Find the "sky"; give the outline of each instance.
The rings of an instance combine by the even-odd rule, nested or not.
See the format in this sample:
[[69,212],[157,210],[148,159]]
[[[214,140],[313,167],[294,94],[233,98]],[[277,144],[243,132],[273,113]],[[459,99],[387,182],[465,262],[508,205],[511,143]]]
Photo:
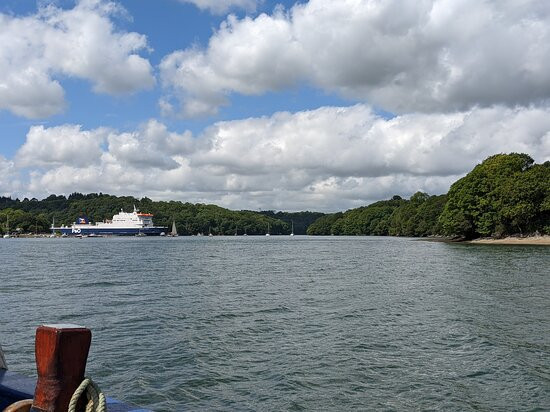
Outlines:
[[396,195],[407,197],[418,191],[434,194],[446,193],[450,185],[491,154],[515,152],[529,153],[537,162],[550,161],[550,2],[538,0],[315,0],[305,1],[235,0],[1,0],[0,5],[0,196],[40,198],[50,195],[95,192],[198,203],[212,203],[233,209],[331,212],[361,206]]

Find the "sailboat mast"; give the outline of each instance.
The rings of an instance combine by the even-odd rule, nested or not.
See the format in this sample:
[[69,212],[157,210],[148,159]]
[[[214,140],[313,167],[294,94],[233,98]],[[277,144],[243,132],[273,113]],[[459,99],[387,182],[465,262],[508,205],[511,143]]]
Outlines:
[[174,219],[172,226],[172,234],[173,236],[177,235],[177,230],[175,222],[175,221]]
[[9,215],[6,215],[6,232],[3,237],[4,238],[10,238],[9,229]]

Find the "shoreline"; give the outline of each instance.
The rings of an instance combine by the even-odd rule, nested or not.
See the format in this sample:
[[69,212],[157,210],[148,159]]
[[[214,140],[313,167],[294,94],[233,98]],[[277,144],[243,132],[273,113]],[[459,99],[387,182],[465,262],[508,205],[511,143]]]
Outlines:
[[550,235],[545,235],[543,236],[536,236],[516,237],[512,236],[498,239],[499,238],[481,238],[470,240],[455,239],[447,237],[437,237],[415,238],[412,239],[431,242],[466,244],[481,244],[504,245],[550,245]]
[[517,237],[506,237],[501,239],[487,238],[481,238],[468,241],[465,243],[476,244],[488,244],[511,245],[550,245],[550,236],[539,236]]

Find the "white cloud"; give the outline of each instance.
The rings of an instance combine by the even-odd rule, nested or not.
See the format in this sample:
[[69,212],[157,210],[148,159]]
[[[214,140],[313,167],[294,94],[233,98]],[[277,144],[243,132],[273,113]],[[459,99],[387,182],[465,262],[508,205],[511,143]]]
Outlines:
[[15,192],[19,191],[21,188],[21,184],[17,170],[15,169],[14,162],[7,159],[4,156],[0,155],[0,196],[9,196]]
[[92,164],[98,163],[102,154],[101,146],[105,139],[107,134],[107,129],[99,129],[91,131],[83,131],[79,125],[63,125],[50,128],[44,128],[44,126],[35,126],[31,127],[26,137],[26,141],[18,151],[16,156],[17,166],[22,167],[54,167],[64,165],[73,165],[76,167],[83,167]]
[[[295,113],[281,112],[272,116],[216,123],[194,138],[189,131],[181,134],[168,131],[165,125],[152,119],[134,132],[120,133],[101,129],[82,132],[77,125],[54,128],[32,128],[18,156],[20,165],[30,165],[33,158],[39,167],[32,170],[28,191],[37,197],[53,193],[96,192],[142,196],[146,195],[152,198],[214,203],[233,208],[332,211],[362,205],[398,194],[406,197],[419,190],[434,194],[446,192],[450,184],[486,157],[499,152],[527,152],[540,162],[550,159],[550,109],[493,107],[446,114],[406,114],[389,120],[376,115],[369,106],[359,104],[351,107],[325,107],[315,110]],[[81,158],[78,148],[86,144],[92,145]],[[55,146],[54,154],[46,152]],[[97,146],[99,140],[107,143]]]
[[41,8],[37,14],[24,17],[14,17],[0,13],[0,99],[0,108],[28,118],[41,118],[60,112],[64,107],[64,92],[58,80],[59,76],[71,76],[91,81],[96,92],[118,95],[152,87],[155,83],[150,62],[136,53],[147,48],[146,37],[137,33],[118,32],[110,18],[114,14],[123,12],[121,8],[112,2],[100,0],[82,0],[72,9],[64,10],[51,5]]
[[255,11],[258,4],[263,2],[263,0],[179,0],[184,3],[189,3],[193,4],[202,10],[208,10],[213,13],[218,14],[222,14],[233,8],[240,8],[244,9],[248,11]]
[[189,132],[179,135],[175,133],[170,133],[163,124],[153,120],[151,120],[137,132],[118,134],[112,133],[109,137],[108,154],[112,157],[111,162],[132,167],[148,169],[155,168],[166,170],[171,170],[178,167],[179,163],[173,159],[173,156],[183,156],[192,150],[195,144]]
[[188,117],[215,113],[220,105],[226,104],[231,93],[255,95],[305,82],[350,98],[368,102],[396,113],[467,110],[476,106],[487,107],[497,104],[511,106],[536,104],[550,100],[550,71],[546,69],[550,56],[550,8],[538,1],[421,0],[416,2],[364,0],[311,0],[307,3],[297,4],[288,11],[278,8],[272,14],[240,19],[230,16],[212,36],[206,49],[193,48],[175,52],[165,57],[160,66],[162,80],[168,91],[181,101],[181,114]]

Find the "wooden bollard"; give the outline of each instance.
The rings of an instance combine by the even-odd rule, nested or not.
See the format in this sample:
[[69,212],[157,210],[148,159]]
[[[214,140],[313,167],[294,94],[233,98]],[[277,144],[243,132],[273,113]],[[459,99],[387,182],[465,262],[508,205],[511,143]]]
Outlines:
[[35,351],[38,377],[31,412],[52,412],[67,411],[69,402],[73,394],[84,378],[86,363],[91,341],[91,330],[75,325],[58,324],[39,326],[36,332]]

